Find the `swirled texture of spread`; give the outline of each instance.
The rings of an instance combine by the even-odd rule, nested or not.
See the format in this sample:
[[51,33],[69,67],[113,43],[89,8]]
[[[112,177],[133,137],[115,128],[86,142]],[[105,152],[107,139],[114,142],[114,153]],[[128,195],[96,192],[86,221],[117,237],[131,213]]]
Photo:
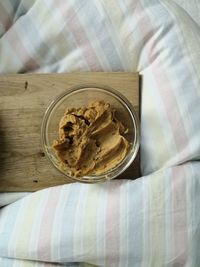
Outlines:
[[87,106],[76,108],[67,109],[59,124],[59,138],[53,142],[53,146],[59,159],[61,168],[67,170],[70,175],[75,177],[79,177],[87,175],[100,175],[117,166],[126,156],[129,150],[130,145],[126,138],[123,135],[129,131],[127,130],[119,120],[115,117],[115,111],[110,104],[103,101],[97,101],[91,103]]

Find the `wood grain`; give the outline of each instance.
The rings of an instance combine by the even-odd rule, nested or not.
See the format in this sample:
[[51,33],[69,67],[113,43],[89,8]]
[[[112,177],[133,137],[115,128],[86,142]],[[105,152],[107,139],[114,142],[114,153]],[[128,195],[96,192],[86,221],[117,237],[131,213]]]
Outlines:
[[[46,158],[41,148],[40,133],[42,120],[45,111],[49,104],[61,93],[67,90],[72,86],[87,83],[98,83],[112,87],[120,92],[128,98],[138,112],[139,110],[139,87],[138,89],[139,78],[137,73],[116,72],[118,73],[87,72],[85,73],[59,74],[27,74],[5,75],[0,76],[0,172],[0,192],[25,191],[35,191],[43,188],[72,182],[57,171]],[[135,162],[120,178],[135,178],[140,175],[139,168],[139,156]]]

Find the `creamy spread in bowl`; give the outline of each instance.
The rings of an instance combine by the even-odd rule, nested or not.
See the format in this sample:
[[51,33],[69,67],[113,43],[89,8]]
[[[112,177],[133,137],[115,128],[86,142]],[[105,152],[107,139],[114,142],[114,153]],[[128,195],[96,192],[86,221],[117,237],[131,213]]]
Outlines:
[[129,131],[127,130],[115,115],[115,110],[109,103],[102,101],[95,101],[86,106],[78,108],[73,108],[67,109],[59,124],[59,138],[53,142],[53,146],[60,161],[60,168],[69,172],[71,176],[77,177],[87,175],[99,175],[115,167],[124,159],[128,152],[129,148],[129,143],[123,135]]

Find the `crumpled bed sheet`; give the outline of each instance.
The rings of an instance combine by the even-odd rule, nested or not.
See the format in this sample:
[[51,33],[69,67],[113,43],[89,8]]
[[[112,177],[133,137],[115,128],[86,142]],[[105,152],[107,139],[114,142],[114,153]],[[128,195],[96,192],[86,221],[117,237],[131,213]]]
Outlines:
[[89,185],[77,183],[49,188],[33,193],[0,193],[0,267],[84,266],[133,267],[187,266],[196,267],[200,266],[199,246],[200,242],[200,81],[200,27],[197,20],[173,1],[143,0],[108,0],[93,1],[81,0],[65,0],[6,1],[0,0],[0,70],[2,74],[32,72],[36,73],[86,71],[138,71],[142,76],[141,143],[141,161],[142,177],[134,181],[116,180],[100,184]]

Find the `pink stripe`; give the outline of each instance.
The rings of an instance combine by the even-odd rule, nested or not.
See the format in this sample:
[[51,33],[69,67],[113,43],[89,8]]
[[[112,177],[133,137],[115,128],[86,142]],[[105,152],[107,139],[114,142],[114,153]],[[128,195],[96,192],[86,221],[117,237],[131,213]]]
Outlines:
[[172,213],[173,211],[174,231],[174,253],[173,258],[177,260],[174,261],[174,266],[185,266],[187,261],[188,242],[187,233],[188,230],[187,225],[187,216],[186,212],[187,208],[186,195],[186,180],[183,166],[179,166],[174,168],[173,171],[172,186],[173,208]]
[[47,261],[51,261],[51,251],[52,247],[51,236],[53,231],[53,227],[56,209],[58,203],[59,195],[60,197],[61,186],[56,186],[58,187],[51,188],[49,194],[46,206],[45,207],[41,221],[40,231],[37,248],[38,254],[38,259],[40,260]]
[[122,182],[123,181],[115,181],[115,183],[111,183],[109,186],[108,196],[107,200],[106,217],[106,242],[105,246],[106,262],[105,266],[111,266],[109,267],[115,266],[119,263],[119,259],[120,249],[119,250],[120,242],[120,227],[119,223],[120,213],[120,186]]
[[[163,103],[165,106],[167,116],[173,131],[174,138],[178,152],[180,152],[184,150],[188,143],[188,141],[184,125],[182,119],[181,115],[176,98],[172,90],[175,89],[172,85],[167,76],[164,75],[166,72],[164,68],[162,68],[162,62],[157,60],[158,64],[156,69],[153,69],[154,76],[156,76],[156,81],[158,85],[158,87],[162,88],[161,97],[163,99]],[[184,157],[188,156],[182,154],[183,158]],[[189,151],[185,151],[186,154]]]
[[[188,140],[187,136],[178,105],[176,97],[173,92],[176,88],[174,88],[170,80],[167,76],[167,70],[163,67],[163,63],[158,56],[154,62],[154,67],[152,68],[152,72],[155,78],[155,82],[157,83],[157,87],[160,88],[160,95],[163,101],[163,105],[165,105],[166,114],[170,123],[174,137],[175,142],[177,147],[177,151],[180,152],[187,146]],[[150,32],[153,36],[153,31],[154,25],[150,18],[146,12],[142,19],[140,23],[140,29],[143,35],[150,37]],[[151,58],[153,53],[153,47],[149,48],[146,45],[147,53],[149,57],[149,62],[153,62]],[[141,2],[137,7],[141,9],[140,12],[144,12],[145,8],[141,6]],[[144,44],[146,42],[145,37],[143,40]],[[183,158],[184,157],[188,156],[182,154]],[[189,153],[186,150],[185,153]]]
[[66,22],[67,27],[69,27],[71,32],[73,35],[74,39],[75,39],[79,49],[81,49],[82,52],[88,65],[89,66],[91,71],[102,71],[103,69],[96,55],[95,51],[91,45],[91,41],[88,38],[86,34],[86,30],[79,19],[78,14],[74,9],[72,6],[71,8],[67,2],[68,7],[69,8],[67,8],[63,6],[63,2],[62,1],[60,2],[56,2],[56,7],[60,9],[61,14],[64,18]]
[[23,65],[24,63],[24,71],[29,71],[34,70],[40,67],[36,61],[32,58],[28,50],[25,46],[22,39],[26,37],[22,36],[21,35],[21,39],[18,33],[14,27],[12,27],[12,30],[7,33],[6,36],[6,37],[8,40],[13,49],[16,53],[16,54],[22,62]]

